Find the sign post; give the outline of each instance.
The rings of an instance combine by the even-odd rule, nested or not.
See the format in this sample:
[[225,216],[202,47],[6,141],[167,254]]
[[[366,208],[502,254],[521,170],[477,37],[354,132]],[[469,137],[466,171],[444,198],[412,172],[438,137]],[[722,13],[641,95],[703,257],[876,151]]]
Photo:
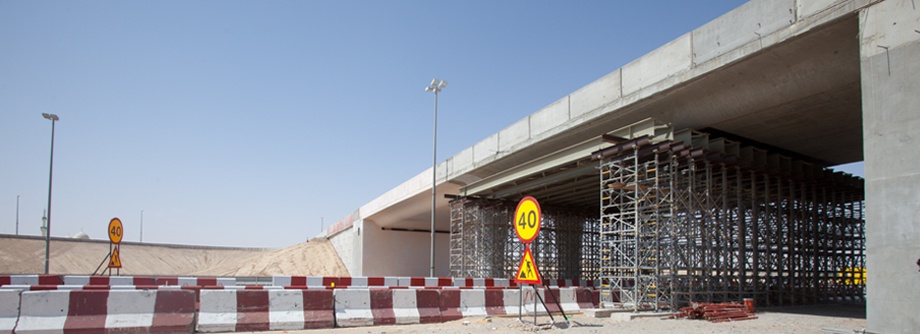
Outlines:
[[108,266],[109,270],[109,274],[111,274],[111,269],[116,267],[116,275],[120,274],[120,269],[122,266],[120,258],[120,251],[119,246],[124,234],[122,221],[116,217],[110,220],[108,227],[108,233],[110,241],[110,247],[109,262]]
[[[537,299],[542,303],[553,323],[556,323],[544,301],[538,294],[536,285],[543,283],[535,260],[531,251],[530,244],[535,240],[539,233],[542,221],[542,212],[539,204],[537,200],[530,196],[525,196],[518,204],[514,214],[514,226],[517,237],[525,246],[525,250],[516,273],[514,281],[521,285],[521,301],[519,309],[519,321],[522,321],[523,299],[523,284],[529,284],[533,288],[534,298],[534,325],[537,325]],[[564,311],[556,298],[550,290],[546,289],[547,291],[559,307],[566,322],[568,325],[568,319],[565,315]]]

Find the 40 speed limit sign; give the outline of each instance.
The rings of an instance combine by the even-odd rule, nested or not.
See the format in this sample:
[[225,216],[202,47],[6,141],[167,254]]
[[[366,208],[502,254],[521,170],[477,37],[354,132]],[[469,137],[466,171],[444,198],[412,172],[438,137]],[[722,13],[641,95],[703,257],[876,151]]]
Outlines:
[[530,196],[525,196],[518,204],[514,216],[514,224],[516,235],[523,243],[527,244],[533,241],[536,237],[540,229],[541,221],[541,210],[539,204],[536,199]]
[[122,241],[123,237],[123,224],[119,218],[116,217],[111,219],[108,228],[108,232],[110,241],[114,244],[118,244]]

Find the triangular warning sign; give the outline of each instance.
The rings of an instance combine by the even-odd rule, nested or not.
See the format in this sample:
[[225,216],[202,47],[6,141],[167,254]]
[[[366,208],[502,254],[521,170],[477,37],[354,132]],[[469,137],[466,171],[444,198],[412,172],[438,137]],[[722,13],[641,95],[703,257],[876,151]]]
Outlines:
[[514,282],[524,284],[542,284],[542,280],[530,250],[529,245],[526,245],[524,256],[523,256],[518,270],[515,276]]
[[118,248],[115,248],[112,252],[111,254],[109,263],[108,268],[120,268],[122,267],[119,254]]

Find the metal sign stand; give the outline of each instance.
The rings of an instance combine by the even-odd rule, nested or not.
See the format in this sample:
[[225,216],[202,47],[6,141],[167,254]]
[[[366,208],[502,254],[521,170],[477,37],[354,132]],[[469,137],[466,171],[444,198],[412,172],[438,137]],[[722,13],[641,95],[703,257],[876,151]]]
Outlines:
[[[543,298],[538,294],[537,285],[542,282],[536,260],[531,253],[530,244],[537,236],[539,232],[542,220],[542,213],[538,202],[534,197],[526,196],[520,200],[514,214],[514,226],[515,232],[519,240],[524,244],[525,248],[517,274],[515,275],[514,282],[519,284],[520,303],[519,304],[519,314],[518,321],[523,322],[522,317],[524,305],[524,295],[523,284],[528,284],[532,287],[534,295],[533,325],[537,327],[537,303],[538,299],[543,306],[551,320],[551,326],[556,324],[555,319],[546,304]],[[548,288],[546,288],[555,303],[561,311],[567,326],[569,325],[568,317],[566,316],[562,307],[558,300]]]
[[[108,253],[94,271],[92,275],[96,275],[100,268],[109,260],[109,264],[107,267],[109,277],[112,275],[112,268],[116,268],[116,276],[120,275],[121,262],[120,259],[120,243],[123,237],[123,224],[119,218],[115,217],[110,220],[108,227],[108,231],[110,242],[110,249]],[[106,274],[106,270],[102,270],[102,274]]]

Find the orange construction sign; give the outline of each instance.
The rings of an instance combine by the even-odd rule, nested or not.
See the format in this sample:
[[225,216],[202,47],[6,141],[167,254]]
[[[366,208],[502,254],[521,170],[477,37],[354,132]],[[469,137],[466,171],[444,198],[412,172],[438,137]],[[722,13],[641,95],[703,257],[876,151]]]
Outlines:
[[119,250],[117,247],[112,251],[109,263],[108,268],[120,268],[122,267],[120,259]]
[[520,284],[542,284],[542,281],[528,244],[525,247],[525,252],[522,258],[521,263],[513,281]]

